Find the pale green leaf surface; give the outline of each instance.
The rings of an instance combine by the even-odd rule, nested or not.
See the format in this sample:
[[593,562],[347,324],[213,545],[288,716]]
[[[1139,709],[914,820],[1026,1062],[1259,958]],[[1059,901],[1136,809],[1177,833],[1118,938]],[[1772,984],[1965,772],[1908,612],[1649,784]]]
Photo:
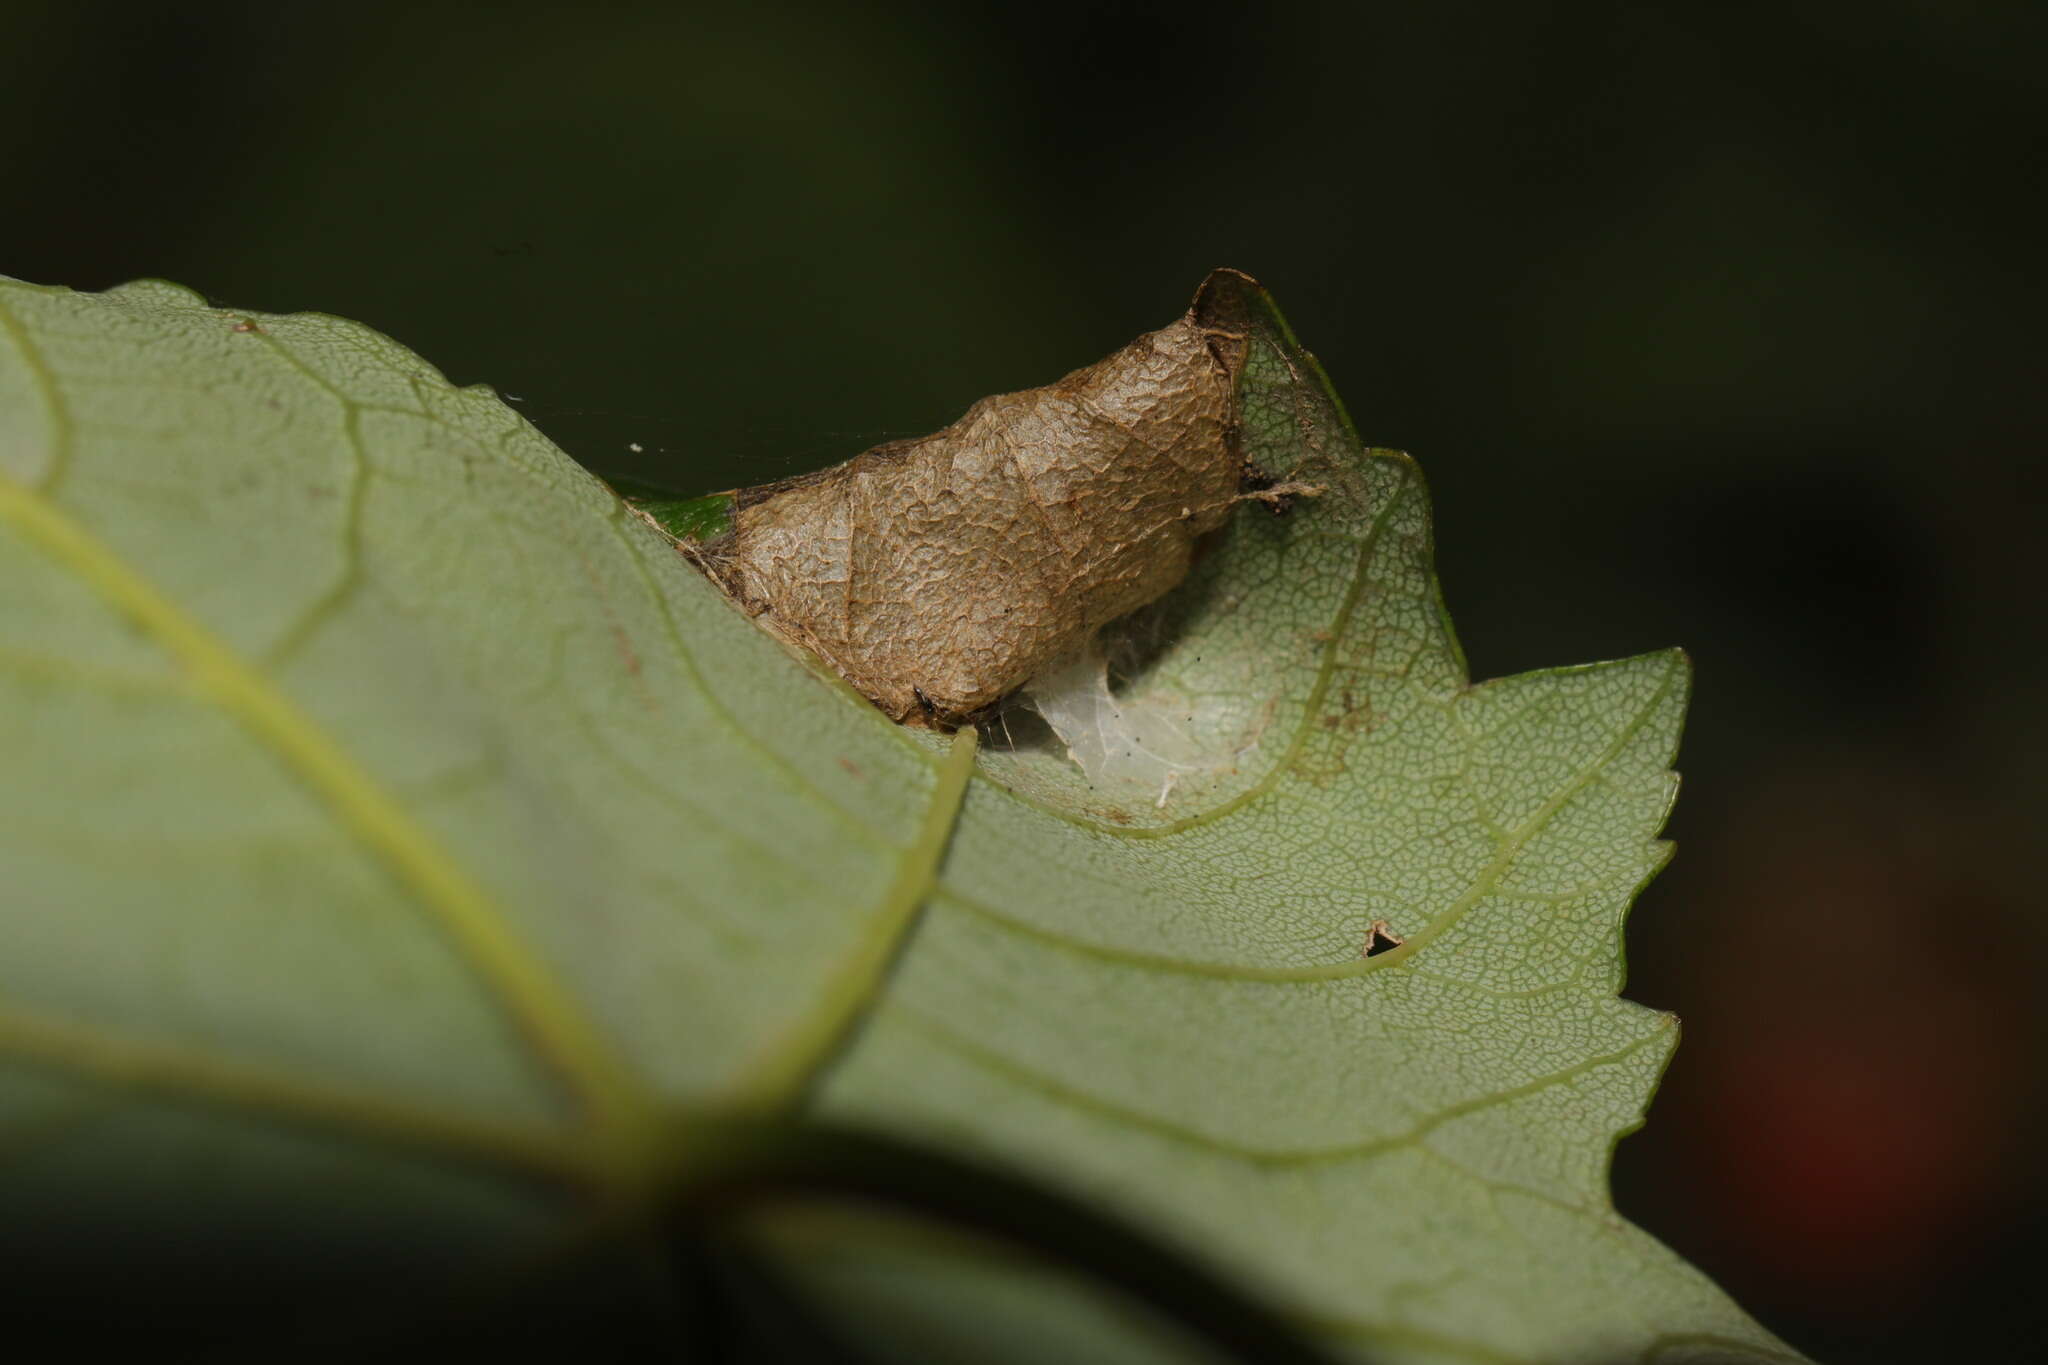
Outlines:
[[[568,1225],[527,1175],[628,1192],[655,1167],[665,1119],[684,1104],[790,1104],[959,1147],[1046,1177],[1195,1249],[1330,1336],[1397,1359],[1789,1359],[1697,1273],[1613,1213],[1605,1185],[1611,1144],[1636,1122],[1674,1041],[1669,1018],[1619,1000],[1621,915],[1659,863],[1687,670],[1675,653],[1469,686],[1431,577],[1427,499],[1406,456],[1363,450],[1276,317],[1258,332],[1245,384],[1247,450],[1263,465],[1326,487],[1283,518],[1250,506],[1190,583],[1135,625],[1137,694],[1182,702],[1201,741],[1235,761],[1175,792],[1096,790],[1046,748],[986,753],[962,801],[963,757],[909,735],[751,627],[648,526],[486,390],[454,388],[404,348],[339,319],[232,315],[160,283],[89,295],[0,283],[0,1216],[16,1226],[73,1198],[175,1214],[184,1190],[346,1225],[381,1207],[436,1246],[524,1246]],[[1097,1301],[976,1259],[811,1239],[790,1255],[825,1295],[972,1357],[1001,1320],[1153,1358]],[[1375,918],[1408,942],[1361,960]]]

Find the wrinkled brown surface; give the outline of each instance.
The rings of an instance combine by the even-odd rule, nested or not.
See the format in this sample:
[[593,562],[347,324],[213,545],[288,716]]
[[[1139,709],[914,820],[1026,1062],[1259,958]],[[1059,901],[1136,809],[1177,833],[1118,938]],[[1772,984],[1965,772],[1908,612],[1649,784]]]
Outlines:
[[1234,271],[1212,274],[1185,317],[1046,387],[981,399],[956,423],[927,437],[881,445],[825,472],[738,493],[732,531],[694,551],[704,569],[771,632],[817,653],[895,720],[953,722],[991,705],[1115,618],[1157,598],[1183,579],[1196,537],[1221,525],[1240,492],[1244,471],[1237,451],[1234,389],[1245,348],[1237,301],[1254,284]]

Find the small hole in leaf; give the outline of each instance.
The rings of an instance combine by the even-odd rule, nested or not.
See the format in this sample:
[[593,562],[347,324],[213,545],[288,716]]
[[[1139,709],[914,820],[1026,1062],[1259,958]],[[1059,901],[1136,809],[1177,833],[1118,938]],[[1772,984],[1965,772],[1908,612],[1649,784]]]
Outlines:
[[1386,919],[1375,919],[1369,926],[1364,947],[1361,956],[1368,959],[1400,946],[1405,942],[1404,938],[1394,933]]

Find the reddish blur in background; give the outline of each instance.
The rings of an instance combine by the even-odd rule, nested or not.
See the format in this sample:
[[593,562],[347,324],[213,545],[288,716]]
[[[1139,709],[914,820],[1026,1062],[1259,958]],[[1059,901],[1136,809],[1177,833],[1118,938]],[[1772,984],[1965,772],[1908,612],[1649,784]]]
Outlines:
[[1437,495],[1443,580],[1479,677],[1685,644],[1699,670],[1671,865],[1629,926],[1633,998],[1682,1013],[1686,1038],[1646,1130],[1619,1149],[1618,1201],[1795,1343],[1829,1362],[2023,1359],[2042,1346],[2044,994],[2042,545],[2042,5],[1996,3],[1221,6],[617,6],[203,5],[14,1],[0,48],[0,139],[11,195],[0,221],[0,273],[87,288],[161,275],[243,308],[333,311],[391,332],[462,382],[495,382],[579,459],[693,489],[764,481],[944,424],[979,394],[1041,383],[1174,316],[1208,267],[1231,263],[1263,278],[1334,375],[1369,440],[1415,451]]

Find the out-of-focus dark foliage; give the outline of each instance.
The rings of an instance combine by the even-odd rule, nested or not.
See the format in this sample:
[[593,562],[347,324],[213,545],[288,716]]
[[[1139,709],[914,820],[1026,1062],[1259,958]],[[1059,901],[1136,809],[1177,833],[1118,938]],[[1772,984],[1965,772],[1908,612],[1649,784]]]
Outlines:
[[87,288],[162,275],[248,309],[333,311],[385,329],[465,382],[494,382],[586,463],[688,489],[758,483],[944,424],[979,394],[1040,383],[1175,315],[1211,265],[1258,273],[1335,376],[1368,439],[1415,450],[1435,484],[1445,584],[1479,675],[1685,643],[1699,667],[1674,868],[1644,897],[1631,928],[1634,997],[1684,1014],[1688,1035],[1648,1129],[1620,1150],[1620,1202],[1799,1344],[1834,1362],[2017,1357],[2040,1335],[2031,1264],[2044,1242],[2042,993],[2048,923],[2033,865],[2043,766],[2041,282],[2044,9],[2025,3],[1391,6],[694,7],[159,5],[16,0],[0,50],[0,272]]

